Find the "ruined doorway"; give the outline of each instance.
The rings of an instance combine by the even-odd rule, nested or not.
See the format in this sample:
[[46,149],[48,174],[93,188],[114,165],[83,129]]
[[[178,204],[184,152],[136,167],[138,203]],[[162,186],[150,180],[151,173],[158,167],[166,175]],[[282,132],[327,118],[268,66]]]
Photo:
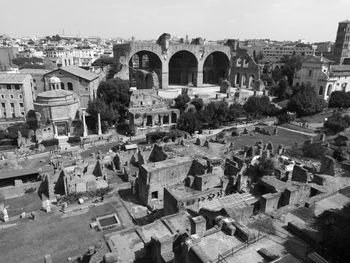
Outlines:
[[196,86],[197,79],[198,63],[197,59],[194,54],[188,51],[179,51],[172,56],[169,61],[169,85],[187,85],[192,84]]
[[148,115],[147,117],[146,126],[153,126],[152,117],[153,116]]

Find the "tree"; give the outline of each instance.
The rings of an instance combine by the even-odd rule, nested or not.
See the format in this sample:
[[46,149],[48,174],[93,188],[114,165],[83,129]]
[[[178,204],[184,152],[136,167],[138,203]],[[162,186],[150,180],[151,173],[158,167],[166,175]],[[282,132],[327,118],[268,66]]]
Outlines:
[[289,84],[284,78],[280,79],[276,88],[275,89],[275,94],[278,98],[280,100],[284,100],[288,98],[292,95],[292,91],[289,86]]
[[294,115],[290,114],[285,110],[282,110],[277,116],[278,123],[280,124],[287,123],[291,123],[289,122],[294,121],[295,117]]
[[287,107],[288,111],[295,112],[297,113],[298,117],[312,115],[316,113],[320,112],[325,108],[326,104],[323,100],[323,99],[319,97],[313,88],[308,86],[309,87],[301,87],[296,91],[295,92],[288,103]]
[[26,123],[28,127],[34,131],[34,136],[36,135],[36,131],[40,126],[40,124],[38,120],[36,112],[33,110],[29,110],[27,113],[26,119]]
[[281,69],[278,67],[276,67],[272,72],[271,74],[272,78],[275,81],[273,82],[278,82],[279,80],[283,78],[283,74]]
[[205,108],[205,114],[207,115],[209,127],[216,128],[227,120],[228,112],[229,110],[227,102],[223,101],[218,101],[220,102],[210,102]]
[[96,128],[96,124],[98,120],[98,113],[100,113],[101,121],[101,127],[103,132],[107,130],[107,128],[114,124],[115,124],[119,117],[118,111],[112,104],[108,105],[102,98],[97,98],[96,100],[89,102],[87,109],[87,112],[92,116],[93,122],[90,126],[92,128]]
[[187,103],[190,102],[190,97],[186,94],[181,94],[183,95],[179,95],[176,99],[175,97],[175,108],[179,109],[181,113],[185,111],[187,109],[188,105]]
[[244,110],[255,118],[260,116],[263,115],[270,115],[273,110],[275,107],[271,105],[271,103],[269,97],[265,96],[259,96],[261,97],[255,96],[251,96],[243,106]]
[[260,157],[260,158],[259,162],[252,167],[253,171],[253,177],[256,179],[261,178],[266,175],[272,175],[275,169],[275,162],[270,158],[264,157]]
[[195,112],[191,111],[187,111],[182,113],[179,118],[178,121],[177,125],[178,129],[185,131],[191,134],[192,134],[196,131],[200,130],[201,126],[200,122],[197,117]]
[[118,112],[120,118],[126,119],[127,109],[129,105],[130,100],[129,85],[129,81],[123,80],[116,78],[118,79],[111,79],[106,81],[102,81],[99,86],[97,92],[97,97],[102,99],[107,105],[111,107]]
[[196,110],[199,111],[203,109],[204,103],[202,99],[200,98],[194,98],[191,102],[191,104],[195,106]]
[[329,99],[328,106],[331,108],[346,108],[350,107],[350,92],[339,91],[336,91],[332,92],[330,97]]
[[343,131],[350,126],[350,116],[348,115],[343,116],[341,113],[337,112],[330,116],[324,124],[324,127],[329,131],[332,133],[337,133]]
[[242,117],[246,115],[246,113],[242,105],[238,103],[234,103],[229,106],[229,110],[227,116],[227,120],[229,121],[233,121],[237,119],[238,118]]
[[110,65],[114,65],[115,63],[115,59],[112,57],[103,57],[96,59],[92,64],[92,66],[97,66],[102,67]]
[[288,77],[289,86],[290,85],[292,85],[295,72],[301,68],[302,63],[304,59],[304,56],[300,55],[294,55],[292,56],[284,56],[281,60],[282,64],[283,62],[284,64],[282,68],[282,75],[284,75]]

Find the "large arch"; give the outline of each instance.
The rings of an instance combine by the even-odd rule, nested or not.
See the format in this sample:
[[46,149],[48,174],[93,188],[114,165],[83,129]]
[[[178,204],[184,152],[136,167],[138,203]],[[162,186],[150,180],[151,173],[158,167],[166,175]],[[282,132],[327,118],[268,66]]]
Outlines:
[[230,62],[229,59],[226,54],[220,51],[215,51],[210,54],[207,57],[204,62],[203,67],[203,83],[206,84],[220,84],[220,81],[228,78],[228,74],[230,66]]
[[169,85],[187,85],[191,83],[195,86],[197,85],[198,61],[194,54],[190,52],[185,50],[181,50],[172,55],[169,61]]
[[150,72],[154,71],[157,75],[159,84],[161,85],[162,81],[161,82],[162,74],[162,62],[158,55],[150,51],[145,50],[141,50],[141,51],[136,52],[130,57],[129,62],[129,76],[130,86],[135,88],[137,81],[136,82],[137,76],[137,70],[144,70]]

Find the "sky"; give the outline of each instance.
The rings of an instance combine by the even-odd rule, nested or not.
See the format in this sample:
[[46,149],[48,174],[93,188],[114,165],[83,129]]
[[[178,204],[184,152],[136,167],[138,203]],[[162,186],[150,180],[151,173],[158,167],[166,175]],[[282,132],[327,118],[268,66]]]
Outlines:
[[133,36],[137,39],[156,39],[163,33],[169,33],[173,36],[185,37],[187,35],[191,38],[202,37],[208,40],[218,40],[230,38],[240,39],[265,38],[276,40],[295,40],[304,39],[311,42],[322,41],[335,41],[338,22],[350,18],[350,0],[122,0],[16,0],[0,0],[2,11],[0,23],[0,34],[7,34],[11,36],[43,36],[57,34],[87,36],[120,37],[128,39]]

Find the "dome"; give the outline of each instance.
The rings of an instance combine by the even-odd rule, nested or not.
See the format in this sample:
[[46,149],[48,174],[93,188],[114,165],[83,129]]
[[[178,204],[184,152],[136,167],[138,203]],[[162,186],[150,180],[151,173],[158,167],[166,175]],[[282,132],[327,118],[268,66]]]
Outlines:
[[49,82],[50,84],[54,84],[61,83],[61,81],[58,77],[54,76],[52,76],[51,78],[50,76]]

